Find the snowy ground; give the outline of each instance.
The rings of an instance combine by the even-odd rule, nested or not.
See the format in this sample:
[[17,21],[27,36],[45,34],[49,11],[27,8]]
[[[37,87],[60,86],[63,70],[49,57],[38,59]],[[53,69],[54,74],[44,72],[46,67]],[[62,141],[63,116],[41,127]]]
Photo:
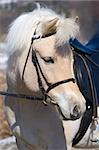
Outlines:
[[11,137],[1,140],[0,141],[0,150],[18,150],[15,142],[15,140],[16,142],[15,137]]

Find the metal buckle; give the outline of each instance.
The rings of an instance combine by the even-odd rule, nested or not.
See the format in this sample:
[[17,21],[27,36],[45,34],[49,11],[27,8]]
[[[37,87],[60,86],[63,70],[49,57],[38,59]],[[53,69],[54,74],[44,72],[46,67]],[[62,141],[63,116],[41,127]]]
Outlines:
[[91,130],[90,137],[90,141],[96,144],[99,144],[99,117],[94,118],[94,115],[92,118],[92,123],[90,128]]

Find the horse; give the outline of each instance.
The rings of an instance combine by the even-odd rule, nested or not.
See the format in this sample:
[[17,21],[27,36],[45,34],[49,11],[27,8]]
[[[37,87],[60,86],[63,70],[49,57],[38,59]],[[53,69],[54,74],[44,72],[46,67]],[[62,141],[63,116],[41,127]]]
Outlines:
[[38,7],[31,12],[26,13],[21,15],[13,21],[10,26],[8,34],[6,40],[7,44],[7,48],[6,53],[9,58],[7,64],[7,85],[8,87],[5,100],[5,111],[8,122],[14,136],[16,136],[18,149],[21,150],[30,150],[28,149],[42,150],[49,149],[47,150],[58,149],[66,150],[66,143],[62,121],[63,119],[68,120],[75,120],[81,117],[84,112],[86,108],[85,104],[85,100],[79,89],[78,85],[75,81],[73,66],[73,54],[69,42],[70,39],[73,39],[79,35],[79,26],[77,22],[78,18],[65,18],[65,16],[60,15],[56,13],[52,10],[45,8]]
[[[68,149],[71,149],[72,145],[81,148],[87,148],[94,149],[92,148],[99,149],[99,92],[98,94],[99,86],[98,76],[99,72],[99,33],[96,33],[86,44],[82,44],[76,39],[70,42],[74,52],[74,67],[76,80],[79,87],[86,100],[86,110],[82,118],[79,119],[75,121],[67,121],[69,122],[64,121],[64,128],[66,133],[65,133],[67,137],[67,141]],[[69,135],[68,133],[69,131]]]

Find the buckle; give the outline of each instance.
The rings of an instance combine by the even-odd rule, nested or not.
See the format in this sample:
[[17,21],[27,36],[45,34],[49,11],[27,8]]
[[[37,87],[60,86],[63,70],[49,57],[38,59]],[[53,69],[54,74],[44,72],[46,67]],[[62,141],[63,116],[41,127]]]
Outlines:
[[90,137],[90,141],[96,144],[99,144],[99,117],[94,118],[93,116],[92,119],[92,123],[90,128],[91,130]]

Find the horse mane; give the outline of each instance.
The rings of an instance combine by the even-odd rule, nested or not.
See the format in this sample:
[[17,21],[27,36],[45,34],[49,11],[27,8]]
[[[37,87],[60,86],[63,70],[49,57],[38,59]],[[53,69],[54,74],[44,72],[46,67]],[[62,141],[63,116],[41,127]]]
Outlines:
[[49,21],[55,18],[59,18],[59,22],[60,22],[58,27],[57,28],[55,36],[56,36],[56,42],[58,45],[59,46],[69,41],[70,38],[75,38],[79,32],[79,28],[78,24],[76,24],[75,20],[72,18],[66,18],[63,16],[57,14],[53,11],[51,9],[45,8],[39,8],[41,7],[37,8],[34,11],[23,14],[16,19],[14,20],[10,26],[8,34],[6,39],[7,41],[7,54],[10,55],[12,54],[16,51],[20,51],[22,52],[24,50],[29,49],[31,41],[32,36],[33,37],[36,27],[37,29],[37,36],[42,36],[42,24],[47,21]]

